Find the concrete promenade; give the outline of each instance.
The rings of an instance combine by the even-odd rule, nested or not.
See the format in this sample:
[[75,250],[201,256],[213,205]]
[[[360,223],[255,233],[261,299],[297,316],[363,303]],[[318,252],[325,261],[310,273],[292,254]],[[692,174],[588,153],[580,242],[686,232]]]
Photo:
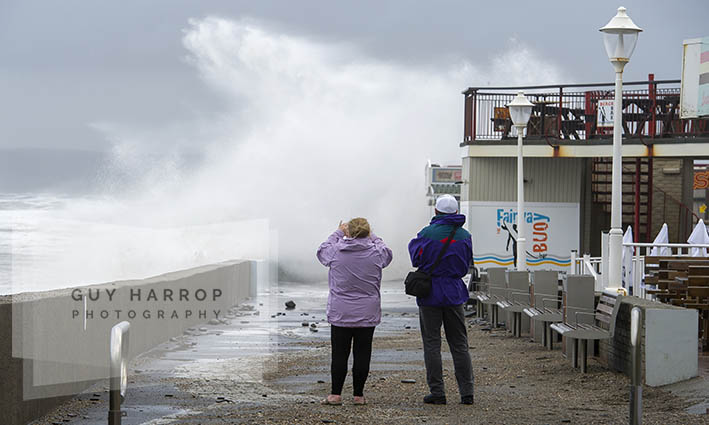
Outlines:
[[40,416],[75,394],[108,377],[109,333],[112,326],[123,320],[129,320],[131,324],[129,348],[129,359],[145,352],[172,337],[182,335],[186,329],[208,321],[218,321],[231,306],[238,304],[255,292],[255,263],[248,261],[229,261],[165,274],[145,279],[114,282],[82,287],[0,296],[0,411],[4,412],[3,424],[23,424]]
[[[625,423],[628,415],[628,377],[609,371],[591,359],[588,374],[584,375],[573,369],[558,349],[550,352],[527,338],[514,339],[503,330],[490,330],[485,323],[469,319],[470,345],[476,380],[476,404],[472,407],[459,405],[450,356],[444,343],[444,363],[449,405],[430,406],[420,403],[426,389],[415,303],[401,293],[400,282],[385,282],[383,292],[384,319],[376,333],[372,369],[365,391],[369,406],[353,406],[350,401],[351,377],[346,381],[344,393],[345,406],[322,406],[317,402],[329,392],[329,330],[324,319],[326,285],[283,284],[230,312],[230,323],[196,327],[141,356],[132,363],[123,424],[324,423],[532,423]],[[695,414],[706,410],[709,393],[706,367],[702,377],[667,387],[644,389],[645,424],[709,423],[709,416]],[[106,386],[102,382],[36,423],[96,424],[105,422],[107,407]],[[297,308],[285,311],[284,302],[293,299]],[[402,379],[414,379],[416,383],[402,383]]]

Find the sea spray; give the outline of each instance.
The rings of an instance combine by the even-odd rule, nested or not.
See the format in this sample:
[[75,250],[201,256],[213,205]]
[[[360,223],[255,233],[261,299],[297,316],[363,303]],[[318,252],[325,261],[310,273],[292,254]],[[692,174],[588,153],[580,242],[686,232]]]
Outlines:
[[[208,17],[191,20],[183,35],[187,63],[195,68],[206,87],[222,97],[224,108],[219,115],[204,117],[190,134],[205,134],[188,145],[172,143],[172,132],[135,133],[126,125],[105,119],[99,129],[114,146],[113,170],[103,175],[104,198],[79,201],[68,204],[57,217],[72,223],[62,258],[50,264],[38,264],[57,286],[138,277],[230,258],[258,258],[266,249],[258,241],[270,240],[270,232],[278,231],[279,262],[290,280],[324,280],[327,272],[314,260],[317,247],[340,222],[355,216],[367,217],[375,231],[394,250],[394,262],[385,272],[385,278],[401,277],[409,267],[407,243],[428,220],[425,201],[424,166],[428,157],[444,163],[460,163],[461,89],[472,84],[506,83],[511,63],[523,63],[525,72],[515,76],[514,83],[545,83],[560,79],[554,67],[535,57],[533,52],[523,46],[511,46],[510,51],[490,60],[489,66],[465,62],[419,67],[372,59],[353,45],[309,39],[276,31],[257,21]],[[177,159],[186,150],[202,156],[200,168],[185,170]],[[263,220],[264,226],[238,225],[246,220]],[[113,178],[120,175],[139,176],[129,180]],[[54,227],[52,220],[44,221],[44,228]],[[225,232],[223,223],[237,223]],[[110,231],[96,230],[107,225]]]

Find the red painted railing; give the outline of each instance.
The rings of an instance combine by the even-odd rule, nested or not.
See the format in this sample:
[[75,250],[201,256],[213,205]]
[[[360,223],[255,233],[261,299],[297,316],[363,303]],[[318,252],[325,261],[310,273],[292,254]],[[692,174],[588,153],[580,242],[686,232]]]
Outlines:
[[[472,144],[479,140],[500,140],[514,137],[511,121],[506,106],[519,91],[524,91],[526,95],[535,105],[525,136],[529,139],[550,139],[583,140],[612,138],[612,127],[600,126],[598,120],[598,101],[612,100],[614,96],[614,83],[599,84],[578,84],[514,87],[469,88],[464,93],[464,135],[463,144]],[[648,81],[624,82],[623,101],[623,129],[625,138],[650,139],[676,137],[709,137],[709,125],[707,121],[698,119],[680,120],[679,115],[680,91],[679,80],[654,80],[654,76],[650,73]]]
[[[700,218],[692,209],[665,191],[656,186],[654,189],[655,190],[663,195],[662,204],[662,210],[663,216],[660,222],[673,221],[669,218],[672,214],[672,211],[677,211],[677,217],[676,238],[673,238],[681,243],[686,242],[694,227]],[[658,202],[657,197],[655,197],[655,202]]]

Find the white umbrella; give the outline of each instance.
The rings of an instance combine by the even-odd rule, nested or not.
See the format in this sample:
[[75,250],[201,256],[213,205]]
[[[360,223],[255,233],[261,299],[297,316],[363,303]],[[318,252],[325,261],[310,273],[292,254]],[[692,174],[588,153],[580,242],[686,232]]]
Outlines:
[[[702,219],[700,219],[689,237],[687,241],[690,244],[709,244],[709,235],[707,231],[706,227]],[[707,257],[707,252],[706,248],[691,248],[691,256],[696,257]]]
[[[661,228],[653,242],[653,245],[658,244],[664,244],[669,243],[668,232],[668,228],[666,223],[664,223]],[[657,247],[653,247],[650,253],[650,256],[671,256],[671,249],[668,247],[659,247],[655,246]]]
[[[634,247],[623,247],[622,254],[622,284],[624,288],[631,288],[633,281],[633,261]],[[628,226],[626,231],[623,237],[623,243],[634,243],[632,227]]]

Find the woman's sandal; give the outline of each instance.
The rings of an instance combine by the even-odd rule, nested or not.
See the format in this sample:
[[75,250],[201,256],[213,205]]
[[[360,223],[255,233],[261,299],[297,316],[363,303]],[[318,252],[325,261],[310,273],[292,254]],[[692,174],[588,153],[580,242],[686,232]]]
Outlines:
[[353,403],[355,405],[366,405],[367,403],[367,402],[364,396],[360,397],[355,397]]
[[321,399],[321,404],[324,405],[342,405],[342,401],[341,398],[338,400],[331,400],[329,396],[322,400]]

